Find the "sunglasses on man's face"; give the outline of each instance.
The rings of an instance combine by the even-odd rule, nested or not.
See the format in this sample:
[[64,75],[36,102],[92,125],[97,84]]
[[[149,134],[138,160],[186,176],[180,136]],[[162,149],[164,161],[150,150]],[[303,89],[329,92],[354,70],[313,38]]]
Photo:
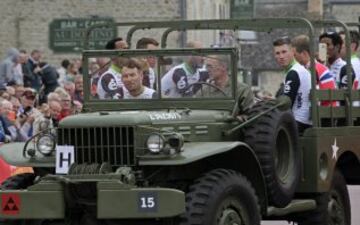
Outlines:
[[24,94],[23,92],[23,97],[24,95],[26,99],[33,100],[36,98],[36,95],[32,94],[34,93],[29,92],[25,92]]

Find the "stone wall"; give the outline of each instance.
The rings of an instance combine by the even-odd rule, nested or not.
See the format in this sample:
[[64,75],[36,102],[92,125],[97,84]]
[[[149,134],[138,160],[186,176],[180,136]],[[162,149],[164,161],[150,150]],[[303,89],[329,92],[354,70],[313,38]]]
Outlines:
[[[188,20],[205,19],[226,19],[230,18],[230,0],[188,0],[186,5],[187,11],[186,16]],[[201,40],[204,44],[205,48],[215,44],[218,44],[220,40],[220,30],[203,30],[201,31],[189,31],[187,34],[187,40]]]
[[[246,44],[242,44],[242,62],[244,66],[258,69],[262,70],[267,69],[278,69],[273,57],[272,50],[272,44],[273,40],[277,38],[282,36],[286,36],[293,37],[297,33],[301,33],[301,31],[292,29],[273,29],[271,33],[257,32],[257,43]],[[307,12],[307,2],[300,0],[290,0],[292,1],[284,0],[271,1],[269,0],[258,0],[255,9],[255,15],[258,17],[268,17],[272,18],[287,17],[302,17],[306,16]]]
[[[13,46],[21,49],[25,49],[29,52],[33,49],[41,49],[44,53],[44,60],[58,65],[64,57],[71,58],[81,56],[77,54],[55,54],[48,48],[49,30],[49,23],[56,18],[85,18],[93,16],[106,17],[110,17],[119,22],[135,21],[172,20],[180,18],[180,5],[178,0],[83,0],[1,0],[0,3],[0,58],[3,58],[7,48]],[[141,36],[144,35],[155,37],[160,37],[160,32],[155,30],[150,33],[136,32],[135,41]],[[119,36],[124,36],[124,28],[119,31]],[[178,36],[172,36],[174,42],[178,41]]]
[[333,18],[340,20],[344,22],[357,22],[359,21],[360,11],[360,2],[359,0],[358,4],[338,4],[334,3],[328,6],[330,7],[329,11],[329,14],[331,14]]

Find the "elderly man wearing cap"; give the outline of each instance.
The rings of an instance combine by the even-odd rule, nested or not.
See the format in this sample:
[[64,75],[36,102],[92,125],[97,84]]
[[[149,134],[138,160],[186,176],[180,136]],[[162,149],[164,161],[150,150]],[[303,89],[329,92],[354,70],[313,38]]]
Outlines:
[[25,88],[20,100],[21,101],[21,105],[17,113],[17,117],[15,121],[13,126],[9,128],[13,140],[18,141],[25,141],[29,139],[33,134],[33,123],[35,119],[37,116],[41,116],[41,113],[33,106],[35,106],[36,96],[36,91],[33,89],[29,88]]

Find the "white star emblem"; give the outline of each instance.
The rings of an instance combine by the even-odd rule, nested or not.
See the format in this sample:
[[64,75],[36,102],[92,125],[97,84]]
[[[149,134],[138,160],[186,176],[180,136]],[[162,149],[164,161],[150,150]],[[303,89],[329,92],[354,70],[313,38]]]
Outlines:
[[332,153],[332,158],[336,160],[337,158],[337,153],[339,149],[339,146],[338,148],[336,141],[336,137],[334,143],[332,146],[332,150],[333,154]]

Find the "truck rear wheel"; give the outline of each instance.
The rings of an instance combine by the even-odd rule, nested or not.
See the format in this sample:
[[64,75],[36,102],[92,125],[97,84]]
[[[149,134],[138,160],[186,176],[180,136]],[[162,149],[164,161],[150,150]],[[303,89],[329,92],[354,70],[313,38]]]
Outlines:
[[189,191],[186,195],[186,212],[181,219],[180,225],[231,225],[235,224],[244,225],[260,225],[260,215],[257,197],[254,190],[249,182],[246,178],[234,171],[222,169],[217,169],[206,174],[202,177],[196,180],[194,184],[190,186]]
[[321,194],[315,199],[317,203],[317,208],[314,210],[305,214],[300,215],[300,219],[298,219],[298,225],[351,225],[351,209],[348,190],[346,185],[346,181],[340,171],[336,170],[335,169],[330,190],[329,192]]
[[[266,180],[268,194],[270,203],[277,207],[285,207],[292,199],[300,177],[300,154],[297,141],[298,137],[298,133],[295,119],[290,111],[282,111],[278,109],[274,109],[257,119],[254,123],[244,128],[244,141],[251,146],[257,155]],[[255,116],[273,106],[270,102],[259,102],[250,110],[250,117]]]

